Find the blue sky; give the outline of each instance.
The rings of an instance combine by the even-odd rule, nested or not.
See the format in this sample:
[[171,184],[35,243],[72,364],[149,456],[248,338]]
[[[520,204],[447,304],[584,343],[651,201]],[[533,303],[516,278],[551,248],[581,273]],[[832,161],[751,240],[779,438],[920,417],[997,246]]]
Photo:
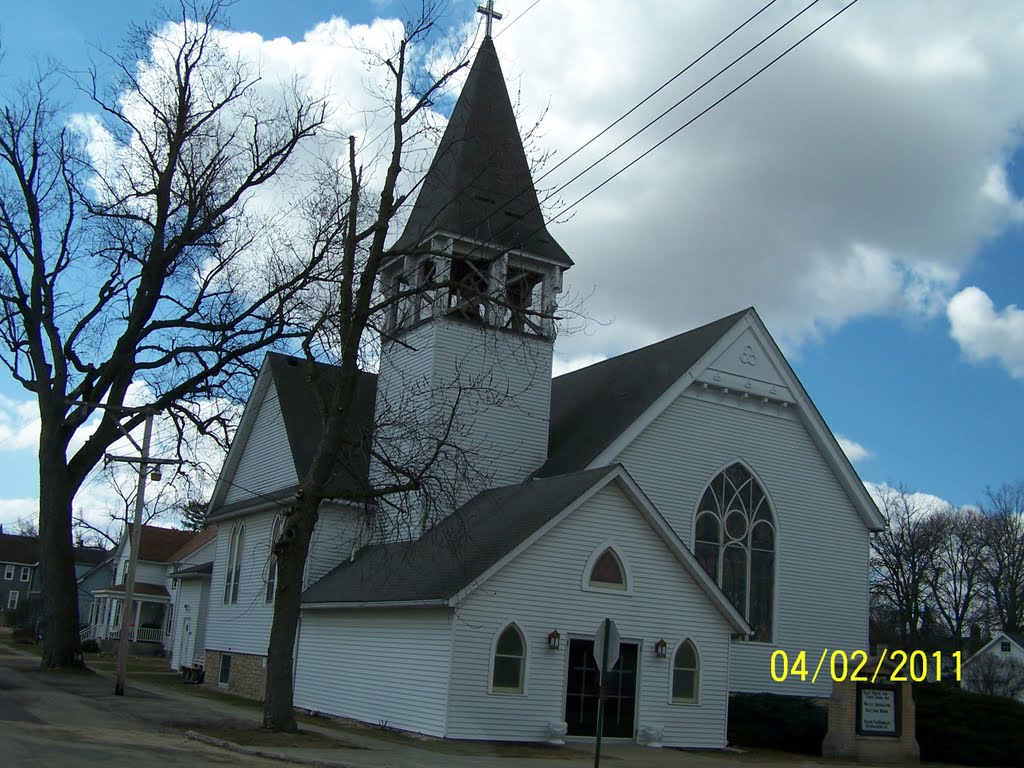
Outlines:
[[[959,504],[978,502],[987,486],[1024,479],[1024,300],[1024,93],[1024,10],[1018,2],[887,3],[864,0],[802,47],[550,228],[577,263],[566,277],[570,292],[587,296],[588,329],[558,340],[558,368],[565,369],[635,348],[754,304],[866,481],[901,483]],[[537,142],[563,158],[764,3],[647,2],[641,14],[633,4],[602,0],[580,6],[547,0],[498,2],[506,20],[495,24],[498,52],[523,125],[530,125],[547,109]],[[12,7],[0,24],[4,55],[2,89],[31,72],[31,56],[58,58],[73,69],[85,66],[92,42],[114,49],[138,12],[138,3],[103,0],[90,4],[37,0]],[[313,28],[337,15],[356,25],[391,15],[400,3],[239,1],[231,10],[232,29],[284,40],[289,55]],[[29,439],[29,395],[6,379],[0,380],[0,523],[10,523],[30,509],[37,492],[33,440]],[[569,203],[740,80],[737,74],[710,87],[664,124],[558,197]],[[699,67],[610,136],[624,136],[718,67]],[[351,28],[337,23],[313,33],[297,59],[332,62],[326,41],[343,39]],[[781,1],[747,37],[723,47],[720,65],[799,6]],[[452,26],[473,18],[476,2],[452,3]],[[841,4],[827,0],[809,16],[816,22]],[[566,165],[548,183],[558,184],[582,166]],[[580,157],[588,162],[613,143],[611,137]],[[71,105],[88,109],[79,95],[68,93]]]

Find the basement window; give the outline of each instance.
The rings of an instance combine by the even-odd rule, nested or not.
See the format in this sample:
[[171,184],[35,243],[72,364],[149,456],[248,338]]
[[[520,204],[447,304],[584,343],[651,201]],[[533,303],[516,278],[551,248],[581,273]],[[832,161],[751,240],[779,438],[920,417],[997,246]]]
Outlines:
[[229,684],[232,658],[230,654],[222,654],[220,664],[219,675],[218,682],[220,686],[226,686]]

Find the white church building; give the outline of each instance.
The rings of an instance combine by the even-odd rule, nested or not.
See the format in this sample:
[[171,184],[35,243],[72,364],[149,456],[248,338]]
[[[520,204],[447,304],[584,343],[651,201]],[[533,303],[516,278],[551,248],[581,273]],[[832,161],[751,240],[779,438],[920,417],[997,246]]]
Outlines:
[[[772,651],[818,658],[824,648],[850,651],[868,647],[868,538],[885,523],[828,427],[753,308],[740,311],[679,336],[552,379],[553,322],[563,274],[574,262],[546,230],[492,39],[482,44],[402,236],[381,277],[385,292],[399,285],[445,285],[397,306],[385,329],[379,374],[362,373],[348,455],[341,457],[311,545],[294,668],[296,707],[440,737],[524,741],[595,736],[598,691],[593,638],[602,619],[613,619],[621,637],[619,660],[609,679],[605,736],[669,746],[723,748],[730,692],[762,692],[827,698],[829,679],[772,681]],[[313,457],[321,429],[315,390],[331,384],[331,367],[271,353],[263,366],[212,498],[208,518],[219,525],[206,630],[206,684],[261,698],[277,574],[270,553],[285,511]],[[369,458],[368,441],[388,442],[400,456],[416,456],[431,422],[448,406],[458,411],[457,448],[437,464],[452,482],[449,508],[434,500],[375,510],[344,499],[386,475],[386,468]]]

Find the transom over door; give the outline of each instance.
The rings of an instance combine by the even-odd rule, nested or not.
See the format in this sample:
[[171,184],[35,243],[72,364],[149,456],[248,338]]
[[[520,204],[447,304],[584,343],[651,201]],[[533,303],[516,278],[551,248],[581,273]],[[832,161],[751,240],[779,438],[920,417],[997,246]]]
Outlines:
[[[593,654],[593,640],[569,639],[568,675],[566,691],[565,716],[569,735],[580,736],[596,736],[599,689],[598,666]],[[622,643],[620,647],[620,658],[609,674],[605,703],[603,737],[630,738],[634,736],[635,719],[638,646],[634,644]]]

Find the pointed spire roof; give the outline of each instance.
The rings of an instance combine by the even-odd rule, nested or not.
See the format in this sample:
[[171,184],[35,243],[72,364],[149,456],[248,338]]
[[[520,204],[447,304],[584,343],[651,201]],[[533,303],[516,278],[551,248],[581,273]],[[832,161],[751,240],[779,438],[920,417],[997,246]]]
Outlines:
[[413,248],[436,232],[444,232],[509,248],[522,249],[566,268],[573,265],[572,259],[547,231],[493,41],[487,36],[480,47],[403,233],[396,244],[396,249]]

